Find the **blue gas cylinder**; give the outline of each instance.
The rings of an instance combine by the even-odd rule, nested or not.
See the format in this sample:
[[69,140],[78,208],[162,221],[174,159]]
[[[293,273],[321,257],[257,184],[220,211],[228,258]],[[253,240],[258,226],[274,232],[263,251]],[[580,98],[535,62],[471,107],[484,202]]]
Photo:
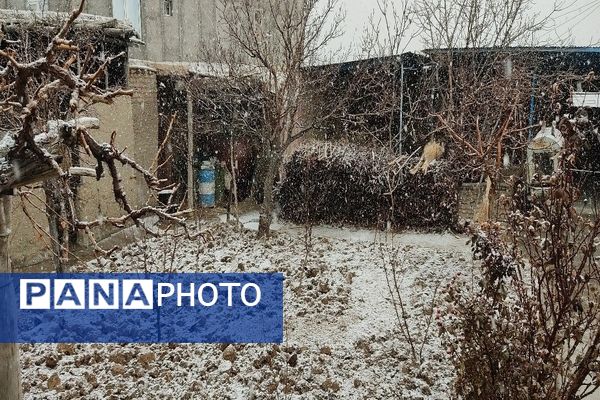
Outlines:
[[211,208],[215,206],[215,168],[213,164],[208,161],[202,162],[201,168],[199,172],[199,189],[200,203],[201,207],[206,208]]

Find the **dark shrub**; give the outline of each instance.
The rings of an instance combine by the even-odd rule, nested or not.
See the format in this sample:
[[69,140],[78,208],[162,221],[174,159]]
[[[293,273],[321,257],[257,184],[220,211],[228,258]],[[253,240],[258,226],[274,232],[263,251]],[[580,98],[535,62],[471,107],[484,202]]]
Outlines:
[[389,220],[395,228],[425,228],[430,229],[455,228],[458,218],[458,186],[443,162],[433,165],[427,174],[418,173],[414,176],[408,172],[417,159],[398,158],[384,149],[376,149],[347,144],[336,144],[321,142],[310,142],[297,149],[284,165],[284,175],[278,194],[282,218],[298,223],[351,224],[365,226],[385,225]]

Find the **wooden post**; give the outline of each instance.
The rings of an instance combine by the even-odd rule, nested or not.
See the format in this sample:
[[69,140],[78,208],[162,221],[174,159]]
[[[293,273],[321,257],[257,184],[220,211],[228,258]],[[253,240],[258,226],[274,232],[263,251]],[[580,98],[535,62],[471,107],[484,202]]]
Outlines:
[[195,206],[195,201],[194,168],[194,142],[193,119],[193,105],[192,96],[188,87],[187,96],[187,109],[188,141],[188,155],[187,166],[188,174],[187,172],[188,200],[188,207],[193,210]]
[[[22,400],[22,395],[20,369],[19,348],[17,344],[13,343],[9,344],[0,344],[0,400]],[[12,273],[12,268],[10,263],[9,250],[9,239],[11,231],[11,196],[7,195],[0,195],[0,273]],[[10,289],[3,293],[9,296],[14,294]]]

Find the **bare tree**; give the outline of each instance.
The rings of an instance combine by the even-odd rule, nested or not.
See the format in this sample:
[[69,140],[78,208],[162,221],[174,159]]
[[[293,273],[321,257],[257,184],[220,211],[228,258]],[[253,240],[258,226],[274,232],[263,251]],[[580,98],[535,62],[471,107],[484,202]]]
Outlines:
[[402,54],[416,36],[413,20],[414,16],[414,10],[411,6],[410,2],[406,0],[399,1],[383,0],[377,0],[375,9],[369,17],[368,23],[363,35],[361,44],[363,56],[367,58],[378,57],[388,57]]
[[552,178],[552,185],[545,193],[533,197],[531,210],[527,214],[521,211],[519,194],[504,198],[507,220],[505,224],[485,224],[475,232],[473,241],[475,257],[481,261],[482,280],[472,287],[459,280],[450,286],[445,294],[450,303],[441,324],[444,338],[457,374],[455,389],[460,398],[497,399],[501,398],[556,399],[582,399],[591,396],[600,387],[598,358],[600,354],[600,322],[598,284],[600,273],[596,252],[600,233],[598,216],[582,212],[580,194],[572,172],[577,156],[579,130],[564,118],[560,125],[567,142],[560,158],[560,169]]
[[[385,147],[398,154],[415,151],[413,147],[418,135],[414,126],[420,110],[424,108],[419,102],[423,100],[417,94],[421,88],[417,87],[416,82],[426,61],[425,57],[412,53],[405,53],[406,48],[412,43],[418,33],[414,24],[414,9],[409,1],[378,0],[365,28],[360,45],[361,60],[320,67],[334,71],[339,75],[332,82],[329,93],[320,104],[323,115],[337,105],[337,109],[321,125],[321,136],[337,139],[346,137],[354,142],[364,142],[379,147]],[[346,96],[346,100],[340,105],[330,104],[330,99],[340,95]]]
[[463,0],[452,2],[437,0],[417,2],[415,13],[418,27],[422,30],[424,43],[431,48],[427,52],[436,64],[436,73],[430,75],[424,85],[434,89],[426,95],[436,97],[430,108],[430,115],[436,127],[432,133],[439,139],[449,142],[454,151],[451,155],[456,158],[455,163],[464,167],[461,175],[473,180],[478,175],[487,182],[486,197],[482,206],[483,221],[488,219],[504,156],[508,150],[524,149],[530,128],[527,106],[534,84],[531,73],[538,61],[524,52],[519,53],[509,48],[513,46],[538,43],[536,35],[549,25],[552,17],[560,8],[560,4],[555,4],[554,10],[545,15],[532,13],[533,2],[529,0]]
[[[116,148],[116,131],[108,144],[97,140],[89,129],[98,123],[84,115],[93,104],[111,104],[117,97],[133,95],[131,91],[118,88],[112,90],[104,89],[98,82],[114,58],[109,58],[98,66],[77,70],[73,68],[80,50],[73,38],[73,28],[86,2],[82,0],[78,9],[74,10],[50,41],[42,56],[32,61],[20,60],[18,48],[20,43],[3,40],[0,52],[0,103],[2,130],[6,132],[0,146],[0,190],[2,194],[2,211],[0,215],[0,272],[11,272],[7,242],[10,231],[10,197],[16,189],[31,184],[55,179],[54,188],[61,193],[52,209],[61,208],[59,222],[70,229],[82,231],[88,234],[98,251],[103,252],[95,243],[92,228],[105,224],[123,228],[129,222],[135,223],[150,233],[158,234],[140,220],[146,215],[153,214],[180,225],[187,231],[183,212],[167,214],[165,209],[148,205],[136,210],[130,203],[123,185],[119,165],[137,171],[144,179],[150,189],[157,190],[163,189],[163,183],[124,152]],[[84,221],[79,219],[74,204],[74,195],[70,185],[73,176],[91,176],[101,179],[106,170],[111,180],[114,198],[124,211],[123,216]],[[14,400],[22,397],[20,383],[19,354],[17,344],[1,344],[0,352],[0,399]],[[90,170],[72,165],[69,161],[69,154],[65,149],[71,149],[76,145],[97,162],[96,168]],[[47,110],[54,108],[60,101],[66,101],[71,119],[61,119],[49,120]],[[61,240],[57,249],[63,263],[68,255],[68,240]]]
[[539,43],[540,38],[536,36],[548,28],[557,12],[564,8],[563,2],[555,1],[552,10],[545,14],[534,12],[534,2],[530,0],[460,0],[456,1],[438,0],[429,1],[419,0],[415,8],[416,22],[422,33],[421,38],[427,48],[443,48],[449,51],[460,48],[481,48],[485,47],[504,49],[510,46],[519,45],[530,45]]
[[316,124],[315,120],[303,117],[303,100],[310,97],[309,92],[320,85],[308,81],[302,68],[315,64],[320,58],[326,45],[337,36],[342,17],[337,7],[338,0],[327,0],[323,2],[315,0],[286,1],[266,0],[256,2],[247,0],[218,0],[218,18],[223,22],[224,30],[219,40],[207,47],[213,70],[217,65],[231,82],[240,82],[252,77],[259,79],[260,84],[253,96],[262,102],[261,129],[258,133],[260,158],[264,163],[264,198],[260,213],[259,236],[269,236],[274,202],[273,187],[284,154],[291,144],[311,130]]

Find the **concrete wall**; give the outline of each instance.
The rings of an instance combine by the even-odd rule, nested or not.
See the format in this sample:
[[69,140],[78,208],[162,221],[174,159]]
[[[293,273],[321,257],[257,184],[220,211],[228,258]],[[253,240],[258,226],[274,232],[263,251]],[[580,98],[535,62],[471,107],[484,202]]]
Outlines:
[[[112,0],[87,0],[84,6],[84,13],[106,16],[112,16]],[[80,0],[46,0],[47,2],[49,11],[67,12],[77,8],[80,4]]]
[[[203,49],[205,41],[212,41],[218,36],[222,37],[226,27],[217,21],[217,0],[173,0],[173,15],[166,15],[163,0],[140,0],[141,38],[145,45],[133,45],[130,50],[130,58],[159,62],[207,62],[211,61]],[[85,5],[84,13],[113,17],[112,0],[88,0]],[[69,12],[79,5],[79,0],[37,0],[47,2],[49,11]],[[28,0],[0,0],[0,8],[15,9],[27,9]],[[260,13],[259,0],[254,4],[256,12]],[[243,62],[251,62],[250,59]]]
[[193,62],[206,61],[201,50],[203,40],[214,38],[216,31],[216,0],[173,0],[173,16],[165,15],[162,1],[141,1],[142,27],[142,39],[147,45],[131,49],[131,57],[153,61],[180,61]]

